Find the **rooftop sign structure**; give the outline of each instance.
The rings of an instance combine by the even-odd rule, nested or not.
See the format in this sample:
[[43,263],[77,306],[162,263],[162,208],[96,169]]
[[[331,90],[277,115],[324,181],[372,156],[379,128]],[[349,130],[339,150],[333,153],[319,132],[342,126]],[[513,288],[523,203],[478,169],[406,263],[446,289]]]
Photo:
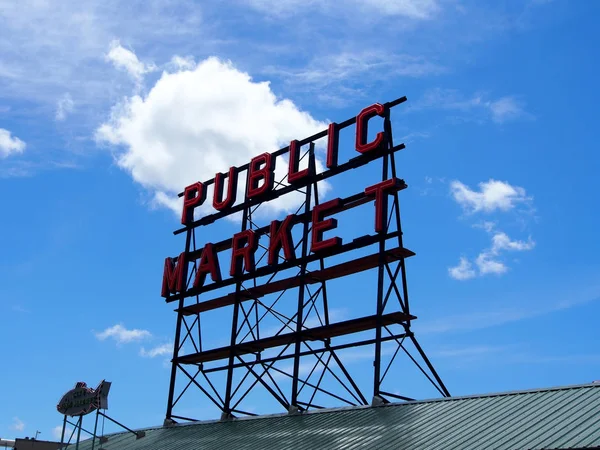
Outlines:
[[74,388],[65,393],[57,405],[58,412],[64,415],[73,417],[86,415],[97,409],[108,409],[108,403],[107,398],[111,386],[111,382],[107,382],[103,380],[96,389],[88,388],[85,382],[77,382]]
[[[395,155],[406,146],[393,144],[391,110],[407,100],[403,97],[389,103],[369,105],[352,118],[340,123],[331,123],[326,130],[301,140],[292,140],[288,146],[274,152],[260,154],[243,166],[233,167],[207,181],[194,183],[184,189],[181,222],[184,226],[173,233],[185,235],[185,248],[178,256],[165,259],[161,293],[167,302],[176,304],[177,319],[166,420],[195,420],[174,411],[194,390],[219,409],[222,418],[254,414],[243,406],[249,395],[260,387],[285,409],[293,413],[338,404],[356,405],[411,398],[397,392],[397,386],[385,388],[385,377],[399,354],[404,354],[443,397],[450,395],[409,328],[414,319],[409,307],[404,260],[415,254],[403,246],[398,193],[408,186],[397,174]],[[358,317],[334,322],[329,305],[349,295],[331,289],[332,280],[361,277],[354,301],[371,312],[356,311]],[[347,349],[366,346],[373,364],[371,400],[367,400],[367,390],[354,378],[343,357]],[[237,213],[241,230],[220,240],[201,239],[200,232],[219,220]],[[263,222],[268,205],[292,195],[302,203],[295,213]],[[354,175],[342,185],[355,191],[349,195],[320,200],[319,188],[342,174]],[[228,345],[209,346],[206,339],[215,338],[215,323],[220,330],[228,330]],[[357,177],[358,170],[377,163],[381,164],[375,180],[361,186],[370,175]],[[344,236],[344,216],[353,227],[370,227],[360,236]],[[373,293],[365,294],[366,273],[376,271]],[[316,147],[323,141],[324,165],[317,162]],[[231,225],[231,220],[210,234],[211,238]],[[347,149],[343,133],[354,130]],[[198,211],[209,211],[208,215],[197,217]]]

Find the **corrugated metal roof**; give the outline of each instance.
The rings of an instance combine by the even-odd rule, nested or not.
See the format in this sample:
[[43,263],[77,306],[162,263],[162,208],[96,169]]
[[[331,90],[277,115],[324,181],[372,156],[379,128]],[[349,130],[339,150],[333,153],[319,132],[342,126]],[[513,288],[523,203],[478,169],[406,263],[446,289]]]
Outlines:
[[[377,407],[344,408],[318,411],[299,415],[275,415],[232,420],[224,422],[214,421],[145,429],[146,436],[138,440],[130,433],[112,434],[102,448],[109,450],[263,449],[373,449],[428,449],[484,449],[509,450],[532,449],[585,449],[600,448],[600,384],[583,385],[537,390],[390,404]],[[79,446],[83,450],[90,449],[91,441]]]

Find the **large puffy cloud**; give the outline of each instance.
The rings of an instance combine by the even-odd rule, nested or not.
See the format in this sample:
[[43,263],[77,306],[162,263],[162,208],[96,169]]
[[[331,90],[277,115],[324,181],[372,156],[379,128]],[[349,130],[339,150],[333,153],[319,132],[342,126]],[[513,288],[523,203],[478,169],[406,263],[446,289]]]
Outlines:
[[[278,99],[272,91],[268,82],[256,82],[247,74],[235,68],[232,64],[212,57],[196,65],[187,60],[185,64],[173,64],[173,69],[165,72],[145,96],[133,95],[114,107],[109,120],[97,129],[96,140],[120,147],[116,154],[118,165],[130,173],[134,180],[153,192],[155,202],[178,210],[178,203],[175,194],[192,182],[211,179],[217,171],[224,172],[231,166],[244,165],[255,155],[265,152],[271,152],[288,144],[291,139],[306,137],[326,128],[326,124],[316,120],[287,99]],[[290,209],[297,198],[285,196],[271,205],[280,210]],[[279,157],[277,172],[280,176],[286,172]]]

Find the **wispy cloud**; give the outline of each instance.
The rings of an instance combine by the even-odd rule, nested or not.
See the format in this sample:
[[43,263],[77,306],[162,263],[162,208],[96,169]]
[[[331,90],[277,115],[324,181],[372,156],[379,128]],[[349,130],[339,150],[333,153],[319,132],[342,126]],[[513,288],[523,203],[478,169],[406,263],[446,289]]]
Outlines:
[[[454,201],[456,201],[469,216],[478,213],[508,212],[515,209],[519,205],[527,205],[532,212],[533,197],[528,196],[525,189],[518,186],[514,186],[507,182],[490,179],[489,181],[479,183],[479,189],[472,189],[456,179],[450,183],[450,193]],[[531,250],[536,246],[530,235],[527,240],[513,240],[504,231],[496,230],[497,222],[490,220],[474,223],[471,227],[483,229],[492,236],[490,246],[482,251],[471,261],[465,256],[461,256],[457,265],[448,268],[449,275],[454,279],[464,281],[480,276],[491,274],[501,275],[508,271],[507,265],[499,258],[506,252],[519,252]]]
[[451,267],[448,270],[451,277],[457,280],[466,280],[476,277],[477,273],[473,268],[472,263],[465,257],[461,257],[457,266]]
[[501,308],[489,310],[473,311],[453,315],[429,321],[424,321],[420,323],[415,322],[415,329],[417,333],[434,334],[453,332],[467,332],[499,326],[519,321],[531,319],[545,315],[577,307],[600,300],[597,290],[592,293],[563,300],[527,306],[517,303]]
[[483,121],[490,120],[499,124],[518,119],[527,118],[532,118],[531,114],[525,110],[525,103],[517,97],[512,95],[504,96],[493,99],[487,94],[483,93],[477,93],[470,96],[466,96],[458,91],[453,89],[447,89],[437,88],[426,91],[423,97],[410,106],[410,110],[414,111],[434,109],[457,112],[463,114],[463,119],[470,119],[478,121]]
[[62,95],[57,102],[57,106],[56,111],[55,118],[57,121],[61,121],[65,120],[67,116],[74,110],[74,102],[69,92]]
[[[52,430],[52,435],[55,440],[60,441],[62,434],[63,426],[61,425],[56,425]],[[64,438],[67,442],[70,436],[73,431],[74,430],[70,427],[66,427],[65,430],[65,436]]]
[[140,84],[145,74],[152,72],[156,70],[156,66],[152,63],[147,64],[140,61],[135,53],[131,50],[124,48],[121,44],[119,40],[113,40],[110,44],[109,52],[106,55],[106,60],[112,63],[117,69],[125,71],[136,83]]
[[[431,61],[423,56],[415,56],[408,54],[400,54],[389,51],[371,50],[357,51],[341,51],[329,54],[322,53],[312,59],[303,67],[297,67],[267,66],[262,72],[266,75],[278,77],[284,80],[291,89],[312,90],[317,91],[317,95],[322,102],[334,102],[336,106],[343,106],[349,97],[363,96],[361,89],[357,87],[359,81],[367,79],[371,82],[385,79],[389,80],[395,77],[406,77],[417,78],[434,75],[438,75],[446,72],[446,68],[439,64]],[[327,93],[322,92],[327,87]]]
[[17,417],[13,417],[13,422],[10,427],[10,429],[19,432],[23,432],[25,428],[25,424],[22,420]]
[[9,156],[9,155],[21,153],[25,150],[26,144],[16,136],[12,136],[10,131],[2,128],[0,128],[0,158],[4,158]]
[[497,123],[502,123],[511,120],[517,119],[526,115],[525,111],[524,111],[522,102],[513,97],[502,97],[500,99],[486,103],[485,105],[490,111],[492,116],[492,120]]
[[[435,0],[402,0],[398,1],[380,0],[349,0],[345,7],[350,8],[358,14],[373,16],[377,15],[398,16],[415,20],[427,20],[433,18],[441,9],[439,2]],[[335,14],[339,8],[339,4],[332,0],[242,0],[248,5],[268,15],[280,18],[296,15],[300,11],[317,11],[326,15]]]
[[149,331],[141,329],[127,329],[121,324],[117,324],[108,328],[107,328],[101,332],[94,333],[97,339],[103,341],[107,339],[112,339],[119,344],[134,342],[143,340],[151,337],[152,335]]
[[[500,258],[504,252],[517,251],[527,251],[532,250],[535,246],[535,242],[529,237],[527,241],[517,240],[512,240],[505,232],[499,231],[493,234],[491,238],[491,246],[483,251],[475,258],[474,265],[465,257],[461,257],[458,265],[448,269],[450,276],[455,279],[463,281],[479,276],[491,274],[501,275],[508,271],[508,267]],[[493,229],[488,226],[489,232]],[[473,268],[475,264],[477,271]]]
[[140,354],[142,357],[153,358],[159,356],[163,356],[172,354],[173,350],[173,343],[166,343],[146,350],[143,346],[140,350]]

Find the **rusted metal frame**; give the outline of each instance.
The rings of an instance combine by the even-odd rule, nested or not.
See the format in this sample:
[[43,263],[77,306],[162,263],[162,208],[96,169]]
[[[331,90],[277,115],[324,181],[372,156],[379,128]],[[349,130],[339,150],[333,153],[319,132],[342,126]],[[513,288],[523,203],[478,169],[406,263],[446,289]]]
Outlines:
[[[277,362],[278,362],[285,351],[290,347],[291,343],[285,346],[276,357],[270,358],[269,363],[269,367],[265,368],[264,365],[265,361],[260,361],[263,368],[263,373],[260,375],[263,376],[267,370],[276,369],[272,366]],[[258,382],[258,379],[255,379],[253,383],[237,401],[234,406],[235,409],[250,392],[253,388]],[[259,362],[258,360],[250,362],[249,361],[245,361],[239,357],[237,358],[243,361],[235,366],[242,367],[247,369],[249,365],[255,366]],[[246,377],[251,373],[248,371],[240,382],[236,391],[237,392],[241,386]]]
[[203,367],[200,367],[202,375],[203,375],[208,384],[211,388],[214,393],[218,398],[220,401],[224,403],[224,401],[223,399],[216,388],[215,388],[213,384],[206,374],[203,369]]
[[[309,381],[312,375],[316,369],[320,364],[320,360],[317,360],[309,373],[306,377],[304,381],[302,381],[302,384],[298,390],[298,397],[306,385],[306,382]],[[324,348],[322,353],[323,353],[327,350],[325,349]]]
[[[187,390],[191,385],[192,384],[192,380],[189,380],[186,386],[184,387],[179,395],[174,401],[172,406],[175,407],[178,402],[182,397]],[[194,377],[196,377],[200,372],[200,368],[198,368],[198,372],[197,373]]]
[[[233,379],[233,364],[236,356],[234,347],[237,341],[238,334],[237,331],[237,326],[240,304],[241,302],[240,295],[242,284],[242,280],[236,282],[236,294],[232,319],[230,342],[230,353],[227,374],[224,407],[225,416],[230,414],[231,395]],[[249,205],[243,208],[241,231],[248,229]],[[246,179],[246,186],[250,182],[248,171]]]
[[[267,390],[284,408],[288,409],[289,405],[285,399],[286,398],[280,398],[278,394],[263,380],[261,376],[260,376],[254,371],[252,367],[248,367],[247,369]],[[243,359],[239,355],[235,355],[237,359],[243,362]]]
[[[275,304],[279,301],[288,289],[285,289],[280,293],[278,297],[272,305],[268,306],[258,299],[257,298],[253,299],[260,304],[266,311],[258,320],[258,324],[270,313],[277,319],[282,323],[286,324],[279,316],[283,317],[285,320],[292,321],[292,320],[283,314],[274,309]],[[243,340],[247,338],[250,333],[249,331],[242,339]]]
[[[166,414],[166,418],[170,419],[172,414],[175,385],[178,365],[177,362],[180,348],[179,344],[181,335],[181,323],[184,317],[181,311],[177,311],[177,315],[175,337],[173,345],[173,353],[169,389]],[[191,240],[193,232],[193,229],[189,229],[186,235],[186,241],[184,250],[186,255],[189,253]],[[179,310],[183,309],[185,298],[182,296],[179,301]]]
[[302,326],[307,329],[306,322],[309,318],[311,312],[314,309],[320,325],[322,326],[324,325],[323,321],[320,316],[316,303],[322,290],[322,284],[315,292],[315,294],[311,294],[307,285],[307,290],[309,293],[309,297],[311,305],[307,312],[306,312]]
[[[289,329],[292,331],[296,331],[289,325],[295,322],[296,326],[298,324],[297,313],[296,313],[289,319],[285,318],[289,321],[285,323],[281,322],[285,325],[275,333],[275,337],[281,333],[287,329]],[[303,308],[304,308],[309,304],[314,301],[312,297],[312,295],[305,303],[304,301]],[[301,329],[304,328],[304,329],[308,329],[304,324],[300,324]],[[317,297],[320,292],[320,289],[316,291]],[[312,310],[312,305],[311,308]],[[309,312],[310,314],[310,309]]]
[[357,384],[351,376],[345,367],[341,360],[336,353],[334,349],[329,348],[329,344],[330,343],[326,342],[326,346],[328,347],[330,352],[336,362],[338,366],[342,371],[350,383],[364,405],[368,404],[368,403],[362,392],[359,388]]
[[[319,391],[324,393],[351,406],[358,406],[358,405],[346,399],[326,390],[321,387],[317,388],[314,384],[307,382],[306,384],[310,387],[318,389]],[[272,367],[275,371],[291,378],[293,376],[288,373],[281,370],[275,367]]]
[[[375,330],[376,336],[374,362],[373,396],[378,396],[380,387],[381,355],[382,320],[384,300],[384,266],[386,261],[385,257],[386,243],[384,236],[389,233],[387,228],[379,239],[379,259],[378,272],[377,291],[376,308],[377,322]],[[389,165],[389,160],[387,152],[382,158],[382,165],[381,180],[382,182],[388,179]],[[389,137],[386,129],[384,145],[389,148],[390,144]],[[389,121],[389,110],[385,111],[384,123]]]
[[199,322],[199,313],[198,313],[191,326],[188,326],[187,321],[185,317],[183,319],[183,323],[187,331],[185,336],[183,340],[181,342],[180,347],[179,349],[183,348],[183,346],[188,338],[189,338],[197,353],[198,352],[200,351],[195,341],[192,336],[192,331],[198,320]]
[[174,418],[188,421],[193,422],[197,421],[197,419],[194,419],[182,416],[177,415],[173,415],[170,417]]
[[425,362],[434,377],[438,383],[442,390],[442,395],[446,397],[450,397],[451,396],[445,385],[437,373],[437,372],[421,347],[415,337],[411,333],[410,337],[417,350]]
[[[316,389],[314,389],[312,394],[308,402],[308,404],[312,404],[312,400],[313,402],[315,395],[316,397],[317,390],[320,386],[323,379],[326,371],[322,370],[318,381],[316,385]],[[331,353],[330,353],[327,360],[327,366],[330,362],[332,357]]]
[[[450,396],[446,392],[445,387],[443,387],[443,383],[440,385],[436,384],[436,383],[431,377],[421,366],[418,362],[402,344],[397,338],[393,340],[395,340],[399,346],[423,374],[443,397]],[[427,364],[428,360],[424,353],[420,352],[421,356]],[[414,335],[411,333],[407,335],[415,342]],[[436,374],[434,370],[432,370],[432,373],[437,380]],[[429,363],[428,368],[432,369]],[[388,328],[388,332],[392,333]]]
[[[399,261],[402,267],[401,275],[403,290],[403,299],[405,307],[405,311],[408,315],[410,311],[406,271],[405,263],[405,259],[401,257]],[[401,223],[399,193],[394,191],[394,203],[396,207],[394,210],[396,218],[398,237],[398,246],[403,247],[403,235]],[[384,128],[389,139],[390,144],[393,148],[393,133],[390,118],[389,120],[389,113],[384,122]],[[391,165],[391,169],[392,177],[396,177],[396,168],[394,151],[389,154]]]
[[[368,345],[372,345],[375,343],[375,339],[363,340],[365,341],[352,342],[329,347],[330,350],[340,350]],[[264,362],[271,362],[275,360],[280,361],[293,358],[295,354],[291,353],[287,355],[280,354],[280,356],[261,359]],[[212,367],[204,370],[205,373],[219,372],[227,369],[229,365],[224,365],[222,366]],[[325,349],[318,349],[313,351],[302,351],[301,356],[313,355],[315,353],[322,353]],[[406,332],[395,336],[381,338],[384,343],[395,338],[400,338],[406,335]],[[234,364],[235,368],[245,367],[243,364]]]
[[255,413],[252,413],[240,410],[235,409],[231,411],[234,413],[242,414],[244,415],[251,416],[255,417],[259,415]]
[[[325,326],[330,324],[329,318],[328,303],[328,299],[326,285],[326,280],[323,280],[321,285],[323,294],[323,300],[324,320]],[[314,203],[316,207],[320,202],[319,198],[318,183],[313,183],[314,195]],[[324,258],[319,258],[320,266],[320,270],[325,270]],[[326,341],[328,342],[331,340],[329,339]]]
[[390,393],[388,392],[380,391],[380,394],[386,396],[396,398],[400,400],[407,401],[415,401],[415,399],[408,397]]
[[[298,386],[298,382],[300,363],[300,359],[301,339],[299,334],[302,329],[306,280],[306,271],[308,263],[306,260],[309,252],[308,244],[309,226],[308,220],[303,225],[303,236],[301,253],[300,282],[298,293],[296,320],[296,331],[297,335],[294,350],[294,360],[292,384],[290,401],[292,406],[297,407]],[[311,210],[311,190],[309,184],[306,189],[304,204],[305,210],[304,212],[307,216]],[[311,141],[309,150],[310,154],[309,159],[309,167],[314,161],[314,143]]]
[[[359,404],[360,400],[346,385],[330,367],[324,363],[318,353],[314,353],[314,356],[324,365],[324,369],[330,372],[333,376],[342,386]],[[309,350],[313,350],[309,344],[305,341],[304,342],[305,346],[309,348]],[[322,353],[324,352],[319,352]]]
[[306,408],[302,408],[308,410],[309,408],[320,409],[325,409],[325,407],[313,404],[305,403],[307,402],[298,401],[299,406],[303,406]]
[[[402,297],[397,285],[396,281],[399,270],[402,264],[398,261],[399,263],[396,270],[396,274],[392,274],[391,270],[387,261],[385,267],[389,277],[390,283],[389,287],[393,288],[395,292],[403,312],[406,312],[406,308]],[[384,310],[387,303],[387,298],[384,304]]]
[[[265,370],[261,376],[262,378],[262,375],[266,375],[274,385],[281,397],[285,399],[286,397],[285,393],[282,391],[277,382],[271,374],[269,370]],[[264,367],[265,365],[260,360],[261,367],[265,368]]]
[[[385,378],[395,359],[399,351],[403,344],[404,338],[402,338],[402,340],[398,345],[387,366],[382,376],[381,377],[380,383],[383,383]],[[386,325],[386,330],[391,333],[387,326]]]
[[[250,334],[252,334],[253,340],[257,340],[256,334],[254,332],[254,327],[250,323],[249,317],[253,309],[256,304],[256,299],[246,314],[246,311],[243,302],[240,302],[240,307],[244,318],[240,324],[236,333],[236,336],[239,337],[245,324],[247,324]],[[243,340],[239,340],[238,343],[244,342]]]
[[195,380],[195,377],[193,377],[180,365],[179,364],[179,369],[187,376],[191,379],[194,384],[209,398],[222,412],[226,412],[225,406],[220,404],[219,403],[219,402],[214,399],[206,389]]

